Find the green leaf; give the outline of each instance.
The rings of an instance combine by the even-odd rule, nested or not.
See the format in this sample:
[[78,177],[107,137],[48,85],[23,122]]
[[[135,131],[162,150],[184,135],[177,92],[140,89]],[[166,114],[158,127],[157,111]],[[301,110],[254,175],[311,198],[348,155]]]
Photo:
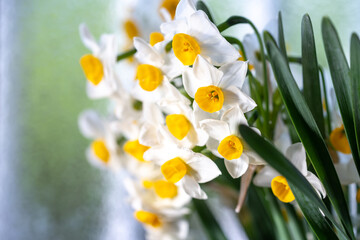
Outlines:
[[357,148],[357,143],[353,116],[351,96],[351,83],[350,70],[345,56],[337,33],[334,27],[329,18],[323,18],[322,25],[322,30],[323,40],[327,58],[336,95],[345,130],[350,146],[355,164],[359,174],[360,172],[360,159],[359,152]]
[[354,33],[351,38],[350,55],[351,70],[352,84],[351,83],[352,93],[353,112],[355,132],[357,142],[357,146],[359,154],[360,154],[360,41],[358,36]]
[[284,33],[282,19],[281,11],[280,13],[279,11],[278,16],[278,35],[279,47],[281,51],[285,57],[287,56],[286,49],[286,47]]
[[319,129],[323,137],[325,137],[325,132],[323,112],[321,94],[319,74],[317,58],[316,54],[315,43],[312,25],[309,15],[305,14],[302,20],[301,32],[302,42],[302,52],[303,86],[303,91],[304,97],[316,122]]
[[221,228],[213,215],[211,211],[204,200],[193,199],[192,201],[197,211],[204,228],[208,237],[208,239],[217,240],[225,240],[227,239],[224,234]]
[[292,75],[286,60],[276,45],[267,34],[269,33],[265,33],[265,40],[270,60],[279,89],[284,103],[298,135],[304,146],[308,156],[319,178],[323,184],[330,200],[335,210],[338,214],[342,224],[346,230],[348,236],[354,239],[351,220],[348,210],[347,204],[344,197],[343,192],[328,150],[315,121]]
[[240,125],[240,131],[241,135],[253,150],[283,176],[285,177],[288,182],[293,193],[309,224],[319,239],[338,239],[326,219],[321,213],[321,210],[325,215],[337,228],[337,229],[341,239],[348,239],[342,235],[342,231],[324,204],[319,198],[314,189],[306,179],[294,165],[269,142],[246,125]]

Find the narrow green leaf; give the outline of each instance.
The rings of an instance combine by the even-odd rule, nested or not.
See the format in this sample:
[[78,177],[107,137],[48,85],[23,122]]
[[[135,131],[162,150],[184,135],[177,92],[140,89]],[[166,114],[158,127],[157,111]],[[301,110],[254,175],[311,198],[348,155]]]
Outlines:
[[348,210],[347,204],[344,197],[343,192],[328,150],[315,121],[297,85],[292,75],[286,60],[276,45],[266,33],[265,34],[266,46],[277,83],[284,103],[298,135],[302,142],[306,150],[308,156],[319,178],[323,184],[330,200],[333,205],[335,210],[338,214],[342,224],[346,230],[348,236],[354,239],[351,220]]
[[325,132],[323,112],[322,105],[320,83],[318,65],[315,46],[315,43],[312,25],[309,15],[305,14],[302,20],[301,32],[302,42],[302,51],[303,87],[303,91],[304,97],[316,122],[319,129],[323,137],[325,137]]
[[204,200],[193,199],[192,201],[197,211],[204,228],[208,237],[208,239],[217,240],[225,240],[227,239],[224,234],[221,228],[213,215],[211,211]]
[[306,237],[305,230],[301,221],[297,214],[294,206],[290,204],[282,204],[285,206],[287,215],[288,221],[289,230],[291,235],[291,239],[296,240],[301,240],[306,239]]
[[[337,239],[332,229],[324,216],[320,213],[320,208],[326,217],[330,219],[340,232],[343,232],[337,225],[336,221],[334,219],[311,185],[295,166],[269,142],[246,125],[240,125],[240,131],[241,135],[253,150],[277,171],[286,178],[298,203],[307,219],[309,224],[317,236],[321,239]],[[320,238],[325,236],[329,238]]]
[[278,16],[278,35],[279,47],[282,53],[285,57],[287,56],[286,49],[286,47],[284,33],[282,19],[281,11],[280,13],[279,11]]
[[357,148],[357,143],[353,116],[351,96],[351,83],[350,70],[345,56],[336,30],[331,22],[329,18],[323,18],[322,25],[322,32],[324,45],[329,66],[336,95],[346,134],[349,141],[350,146],[352,153],[353,158],[359,174],[360,172],[360,159],[359,152]]
[[357,146],[359,154],[360,154],[360,41],[358,36],[354,33],[351,38],[350,61],[351,65],[351,69],[352,85],[351,83],[352,93],[353,112],[355,132],[357,142]]

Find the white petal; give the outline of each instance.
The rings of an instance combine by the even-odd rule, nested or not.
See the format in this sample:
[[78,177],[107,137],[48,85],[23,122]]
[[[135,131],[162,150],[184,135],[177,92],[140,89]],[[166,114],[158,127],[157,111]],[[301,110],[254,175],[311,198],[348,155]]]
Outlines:
[[185,175],[182,180],[182,184],[184,189],[187,194],[194,198],[201,199],[207,199],[207,197],[206,193],[202,190],[200,186],[195,179],[191,176]]
[[155,125],[162,124],[165,122],[163,114],[157,105],[153,103],[145,102],[143,104],[143,111],[142,116],[145,122],[151,123],[151,124]]
[[222,90],[224,94],[224,105],[234,105],[238,104],[239,105],[242,112],[245,113],[250,111],[256,107],[256,104],[254,100],[242,92],[241,90],[234,86],[230,87]]
[[104,137],[105,133],[104,134],[105,130],[103,121],[101,117],[96,111],[92,110],[86,110],[80,114],[78,121],[78,124],[81,132],[84,136],[88,138],[93,139]]
[[219,119],[220,112],[219,111],[211,113],[203,111],[198,105],[195,100],[193,103],[194,114],[195,122],[196,123],[198,123],[203,120],[208,119]]
[[134,37],[134,47],[135,47],[137,51],[135,55],[138,61],[145,64],[149,64],[159,68],[160,67],[164,64],[164,61],[160,54],[156,51],[154,47],[153,47],[144,40],[143,39],[138,37]]
[[175,19],[185,18],[189,17],[194,13],[196,12],[196,8],[194,3],[193,0],[181,0],[178,4],[177,6],[175,15]]
[[173,36],[177,33],[187,33],[188,31],[188,25],[186,19],[178,19],[180,20],[175,20],[170,22],[166,22],[161,24],[160,27],[161,32],[165,35],[165,39],[173,38]]
[[159,134],[156,128],[157,127],[153,125],[148,123],[144,123],[141,128],[140,132],[139,139],[140,144],[147,146],[155,146],[160,144],[158,137]]
[[244,114],[241,111],[238,105],[235,105],[223,113],[223,115],[221,118],[222,121],[224,121],[228,123],[231,134],[237,134],[238,132],[238,128],[239,124],[243,124],[248,125],[247,121]]
[[103,80],[97,85],[92,84],[91,82],[87,81],[86,85],[86,89],[87,95],[90,99],[98,99],[108,97],[113,94],[116,89],[113,89],[113,88],[109,86],[108,81],[107,83],[103,77]]
[[165,90],[162,85],[162,84],[158,86],[155,90],[151,91],[147,91],[141,88],[138,82],[138,80],[131,92],[132,97],[143,102],[149,102],[154,103],[158,101],[163,97],[165,96]]
[[164,8],[160,8],[160,9],[159,11],[161,16],[164,20],[164,22],[170,22],[172,19],[171,14]]
[[341,163],[334,164],[334,165],[340,181],[342,185],[348,185],[352,183],[360,183],[360,178],[358,173],[353,159],[348,159],[350,160],[345,163]]
[[234,179],[239,177],[243,175],[246,171],[247,170],[249,165],[249,161],[246,155],[242,154],[242,156],[241,157],[237,159],[229,160],[224,159],[224,161],[226,168],[229,173]]
[[194,62],[193,67],[194,74],[197,79],[200,83],[201,86],[218,85],[217,83],[220,81],[224,73],[212,65],[200,55],[198,55]]
[[302,143],[294,143],[296,144],[292,144],[287,150],[285,155],[298,170],[305,176],[306,176],[307,172],[306,157],[306,153]]
[[81,23],[83,24],[80,24],[79,29],[81,39],[84,45],[89,49],[95,54],[99,52],[100,49],[97,42],[96,41],[93,36],[88,29],[88,28],[85,23]]
[[220,141],[231,134],[229,127],[229,125],[225,121],[210,119],[205,119],[207,120],[202,120],[200,123],[201,128],[205,130],[209,135],[211,137],[215,139]]
[[247,71],[247,62],[241,61],[234,61],[236,62],[229,63],[222,66],[219,70],[220,70],[225,73],[220,82],[219,87],[223,88],[227,88],[231,86],[233,86],[237,87],[241,89],[244,83]]
[[203,155],[198,153],[194,153],[190,160],[187,161],[187,163],[191,168],[190,173],[189,173],[197,182],[202,183],[208,182],[222,174],[221,173],[219,169],[215,163],[209,158]]
[[[265,163],[264,161],[257,153],[250,149],[244,149],[244,155],[245,153],[249,159],[249,163],[255,165],[264,165]],[[245,144],[245,147],[244,148],[247,146]]]
[[179,150],[173,145],[162,145],[160,146],[156,146],[152,147],[144,153],[143,158],[148,161],[152,161],[157,164],[160,165],[161,165],[170,160],[176,157],[179,157]]
[[311,172],[307,172],[306,178],[315,189],[318,194],[323,198],[327,197],[326,196],[326,192],[322,184],[318,178],[312,173]]
[[271,183],[272,179],[278,176],[280,176],[280,174],[271,167],[272,166],[267,165],[257,173],[253,180],[253,182],[256,186],[265,187],[271,187]]
[[201,50],[201,55],[210,57],[211,63],[217,66],[222,65],[226,63],[232,62],[238,59],[240,55],[238,51],[228,42],[225,39],[220,33],[217,28],[208,18],[206,14],[202,11],[198,11],[191,15],[188,22],[189,24],[189,35],[194,36],[199,42]]

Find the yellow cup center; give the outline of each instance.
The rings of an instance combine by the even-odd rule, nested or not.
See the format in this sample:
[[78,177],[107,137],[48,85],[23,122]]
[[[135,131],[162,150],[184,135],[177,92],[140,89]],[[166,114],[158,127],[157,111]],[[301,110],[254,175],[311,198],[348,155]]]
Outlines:
[[168,11],[171,16],[172,19],[174,19],[176,11],[176,8],[180,0],[164,0],[160,6],[160,8],[164,8]]
[[224,101],[224,95],[221,89],[218,87],[211,85],[210,86],[198,88],[196,93],[195,94],[195,100],[201,109],[205,111],[210,113],[218,111],[222,108]]
[[134,37],[139,36],[139,32],[137,27],[135,23],[133,22],[135,21],[133,21],[129,19],[130,20],[125,21],[123,27],[124,25],[124,29],[126,34],[128,38],[128,39],[132,41]]
[[159,227],[161,226],[161,222],[159,217],[155,214],[147,211],[140,210],[135,212],[134,217],[140,222],[147,225],[154,227]]
[[92,143],[91,147],[96,157],[100,159],[102,162],[107,163],[109,162],[110,158],[110,154],[105,144],[102,140],[96,140]]
[[243,152],[243,145],[241,141],[237,136],[232,135],[223,139],[220,143],[218,147],[218,152],[227,160],[231,160],[235,159],[240,158]]
[[135,141],[128,141],[125,143],[123,147],[124,151],[138,160],[142,162],[146,162],[143,157],[144,154],[150,147],[145,146],[141,144],[140,144],[138,140],[133,140]]
[[190,121],[183,115],[181,114],[171,114],[166,117],[166,123],[169,130],[172,135],[179,140],[182,140],[188,133],[190,131],[191,125]]
[[152,32],[150,35],[150,41],[149,41],[151,46],[153,46],[157,43],[164,41],[164,36],[159,32]]
[[287,203],[291,202],[296,199],[295,198],[291,190],[285,177],[281,176],[276,176],[278,177],[273,178],[271,182],[271,188],[274,195],[281,201]]
[[185,176],[187,172],[187,166],[186,164],[181,158],[177,157],[175,158],[170,160],[164,163],[161,167],[161,171],[165,178],[170,182],[175,183],[182,179]]
[[81,65],[85,75],[88,81],[95,85],[98,85],[101,81],[103,79],[104,73],[102,62],[96,57],[90,54],[88,54],[81,57],[80,62]]
[[340,127],[336,128],[331,132],[330,137],[330,141],[332,145],[335,149],[336,150],[345,154],[350,154],[351,152],[350,146],[344,130],[344,125],[343,125]]
[[177,196],[178,192],[177,186],[174,183],[163,180],[159,180],[154,182],[154,188],[157,195],[161,198],[173,198]]
[[200,54],[200,47],[198,43],[194,38],[189,35],[181,33],[177,33],[173,38],[172,46],[175,56],[185,65],[192,65],[194,62],[198,54]]
[[140,64],[137,68],[136,77],[139,81],[139,84],[141,88],[147,91],[152,91],[154,90],[162,83],[163,77],[161,70],[158,68],[148,64]]

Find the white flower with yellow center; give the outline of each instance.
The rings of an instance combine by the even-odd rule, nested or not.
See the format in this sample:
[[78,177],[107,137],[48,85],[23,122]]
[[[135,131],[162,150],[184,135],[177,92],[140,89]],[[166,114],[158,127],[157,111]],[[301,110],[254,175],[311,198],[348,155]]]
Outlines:
[[159,175],[153,176],[143,177],[141,181],[142,182],[129,179],[124,180],[124,184],[130,196],[130,200],[134,207],[141,203],[151,206],[155,208],[162,209],[173,208],[178,209],[182,208],[186,205],[191,201],[191,197],[185,193],[184,189],[179,185],[166,181],[162,176],[159,167],[155,173],[159,173]]
[[146,206],[135,209],[137,209],[134,213],[134,218],[141,223],[142,223],[146,231],[146,239],[153,240],[159,240],[182,239],[186,239],[188,235],[189,227],[188,221],[184,219],[185,212],[180,209],[170,209],[164,210],[153,208]]
[[[293,194],[285,177],[281,176],[278,172],[268,165],[267,165],[257,174],[253,180],[253,183],[258,186],[265,187],[271,187],[274,194],[279,200],[286,203],[291,202],[296,199]],[[306,159],[306,153],[302,143],[295,143],[288,148],[285,155],[296,168],[301,172],[322,198],[326,198],[326,193],[324,188],[322,184],[318,178],[314,174],[307,170]]]
[[225,39],[220,33],[215,25],[211,22],[203,11],[197,11],[192,0],[181,0],[176,9],[175,20],[161,24],[160,28],[166,39],[172,38],[172,49],[175,55],[184,65],[188,66],[193,64],[197,56],[201,55],[213,64],[217,66],[220,66],[226,63],[232,62],[238,59],[240,55],[238,51],[229,43]]
[[137,51],[135,55],[136,58],[140,64],[137,67],[135,79],[136,80],[136,84],[133,90],[133,96],[144,101],[154,101],[158,100],[165,95],[167,90],[166,85],[168,82],[181,74],[183,67],[182,63],[178,60],[165,52],[165,46],[167,42],[164,39],[161,33],[152,33],[150,36],[150,44],[140,38],[136,37],[134,39],[134,46]]
[[210,159],[202,154],[193,152],[189,149],[175,147],[177,145],[166,143],[162,145],[151,147],[144,155],[144,159],[151,161],[160,166],[161,166],[161,171],[166,180],[173,183],[179,183],[184,189],[186,193],[195,198],[202,199],[207,199],[207,195],[200,187],[199,183],[203,183],[208,182],[220,175],[221,173],[215,163]]
[[184,88],[190,97],[194,98],[194,102],[193,106],[196,116],[196,120],[199,121],[205,119],[217,118],[222,110],[225,110],[229,107],[235,105],[239,105],[242,112],[246,113],[254,108],[257,104],[252,99],[240,90],[244,83],[247,70],[247,62],[237,61],[224,65],[218,69],[213,66],[200,56],[198,56],[192,68],[188,68],[183,74]]
[[[237,178],[243,175],[248,168],[249,164],[257,165],[264,164],[263,160],[254,152],[249,147],[242,138],[238,130],[239,124],[247,124],[247,121],[244,115],[238,106],[234,106],[225,112],[221,118],[221,120],[210,119],[204,120],[200,122],[201,127],[209,134],[210,138],[207,144],[208,149],[215,155],[223,159],[227,170],[233,178]],[[258,131],[257,129],[253,128],[254,130]]]
[[109,122],[101,118],[98,113],[93,110],[87,110],[80,114],[78,123],[80,130],[85,137],[93,140],[90,146],[86,151],[86,155],[89,162],[93,165],[97,167],[104,168],[116,169],[121,166],[120,161],[117,144],[116,141],[116,137],[110,128]]
[[81,24],[79,28],[80,32],[80,36],[85,46],[93,53],[87,54],[81,57],[80,62],[82,68],[86,77],[87,81],[87,93],[88,97],[94,99],[108,97],[115,93],[119,87],[118,80],[114,70],[115,65],[116,61],[116,55],[118,48],[115,37],[114,35],[105,34],[101,36],[99,44],[97,43],[85,24]]

